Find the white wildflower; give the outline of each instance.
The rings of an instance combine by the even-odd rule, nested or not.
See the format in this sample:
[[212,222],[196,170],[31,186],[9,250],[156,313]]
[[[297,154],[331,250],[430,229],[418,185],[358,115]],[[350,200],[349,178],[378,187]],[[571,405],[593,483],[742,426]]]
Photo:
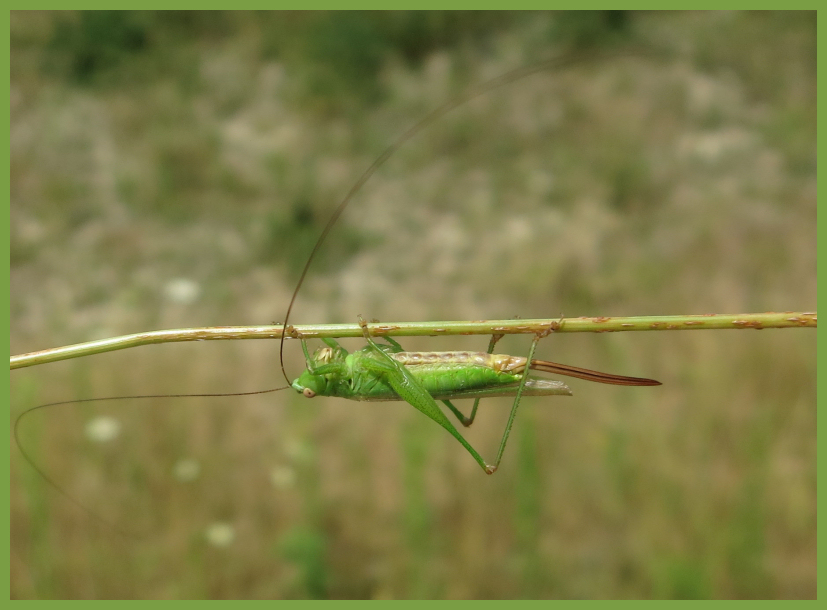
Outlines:
[[235,538],[235,532],[234,528],[231,524],[224,522],[215,522],[206,528],[205,537],[208,543],[216,547],[223,548],[227,547],[232,544]]
[[201,293],[201,288],[199,284],[191,279],[183,278],[176,278],[168,282],[164,288],[164,295],[167,300],[174,303],[185,305],[195,302],[199,297]]

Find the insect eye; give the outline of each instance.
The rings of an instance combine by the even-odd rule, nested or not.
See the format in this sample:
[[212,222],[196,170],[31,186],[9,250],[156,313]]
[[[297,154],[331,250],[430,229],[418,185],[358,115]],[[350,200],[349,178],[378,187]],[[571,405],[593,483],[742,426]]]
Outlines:
[[302,393],[305,397],[310,398],[314,397],[317,394],[313,390],[309,388],[305,388]]

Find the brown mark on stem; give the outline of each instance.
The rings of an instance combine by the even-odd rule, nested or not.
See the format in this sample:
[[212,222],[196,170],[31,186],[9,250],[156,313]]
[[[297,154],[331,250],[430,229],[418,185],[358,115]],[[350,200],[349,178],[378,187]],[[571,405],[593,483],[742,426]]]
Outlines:
[[759,321],[741,320],[735,320],[731,323],[735,326],[745,328],[753,328],[759,330],[764,328],[764,324]]

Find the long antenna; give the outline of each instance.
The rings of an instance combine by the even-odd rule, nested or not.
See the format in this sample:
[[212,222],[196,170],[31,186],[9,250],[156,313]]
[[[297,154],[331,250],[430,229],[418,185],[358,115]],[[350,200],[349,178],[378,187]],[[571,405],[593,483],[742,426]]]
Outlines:
[[285,370],[283,352],[285,335],[296,298],[311,265],[317,253],[330,231],[354,196],[374,173],[380,167],[403,145],[423,130],[452,110],[473,99],[500,87],[539,72],[567,67],[574,64],[629,55],[636,56],[653,53],[650,48],[636,48],[613,53],[599,52],[581,52],[569,54],[512,70],[472,88],[440,105],[394,140],[362,174],[333,212],[313,248],[303,268],[283,319],[284,331],[280,341],[279,356],[282,373],[288,384],[291,382]]
[[19,431],[23,418],[35,411],[42,409],[75,404],[107,401],[171,398],[236,397],[270,393],[290,388],[288,386],[264,390],[244,392],[196,394],[163,394],[89,398],[54,402],[40,405],[27,409],[18,415],[13,425],[13,435],[18,449],[23,457],[29,464],[46,482],[67,499],[106,527],[123,536],[133,538],[140,538],[140,534],[129,531],[102,516],[67,492],[50,477],[35,461],[24,448],[20,440]]

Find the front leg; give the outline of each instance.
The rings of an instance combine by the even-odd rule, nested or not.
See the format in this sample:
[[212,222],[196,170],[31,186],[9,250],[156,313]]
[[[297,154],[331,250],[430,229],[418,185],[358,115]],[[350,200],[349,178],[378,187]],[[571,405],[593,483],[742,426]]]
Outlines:
[[306,366],[308,371],[312,373],[314,372],[314,366],[315,362],[311,358],[307,349],[306,340],[302,337],[301,343],[306,362]]
[[330,338],[321,338],[328,347],[317,351],[316,355],[312,358],[310,357],[305,340],[301,338],[302,347],[305,357],[308,371],[312,374],[318,374],[319,368],[328,364],[342,361],[348,356],[348,352],[343,348],[334,340]]

